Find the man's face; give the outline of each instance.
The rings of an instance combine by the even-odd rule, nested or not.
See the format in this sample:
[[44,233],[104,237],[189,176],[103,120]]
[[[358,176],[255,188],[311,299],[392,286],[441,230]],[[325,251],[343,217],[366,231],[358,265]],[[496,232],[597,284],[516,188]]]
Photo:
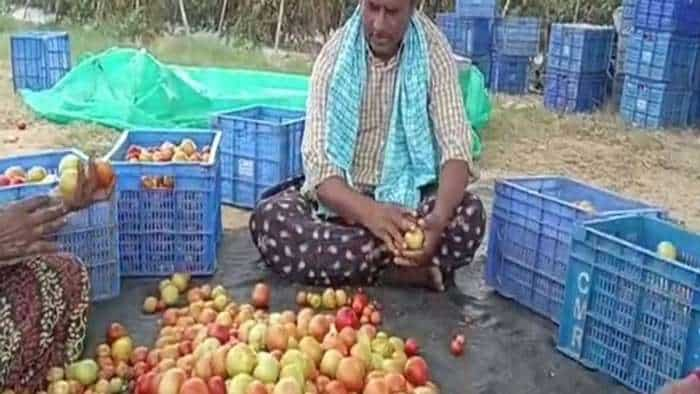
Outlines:
[[377,57],[386,60],[390,58],[396,54],[401,43],[413,12],[415,4],[415,0],[363,0],[363,20],[366,36],[372,50]]

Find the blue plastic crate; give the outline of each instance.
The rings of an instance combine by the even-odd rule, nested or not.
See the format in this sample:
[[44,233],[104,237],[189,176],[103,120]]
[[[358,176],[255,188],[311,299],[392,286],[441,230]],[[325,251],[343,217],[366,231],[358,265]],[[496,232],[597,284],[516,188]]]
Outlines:
[[[120,278],[117,242],[118,238],[116,199],[100,202],[82,210],[69,214],[67,223],[53,239],[61,246],[64,251],[69,252],[80,258],[86,266],[90,276],[91,292],[90,296],[92,301],[101,301],[117,297],[120,293]],[[0,159],[0,173],[12,166],[20,166],[26,171],[35,166],[41,166],[53,177],[44,182],[19,185],[0,188],[0,206],[9,203],[40,195],[48,195],[57,185],[58,166],[62,158],[68,154],[73,154],[84,160],[88,159],[82,152],[72,149],[47,151]]]
[[612,82],[611,93],[611,104],[613,109],[618,110],[620,107],[625,78],[626,76],[620,73],[615,75]]
[[494,54],[491,60],[490,85],[490,89],[495,92],[514,94],[523,94],[527,92],[530,69],[530,59],[526,57],[503,56]]
[[305,122],[305,111],[278,108],[266,106],[253,106],[218,114],[213,118],[213,127],[222,131],[221,162],[222,202],[240,207],[249,208],[255,207],[263,191],[286,179],[299,175],[303,172],[301,154],[301,144]]
[[27,89],[36,91],[48,89],[54,86],[71,68],[71,56],[69,36],[64,32],[41,32],[28,32],[17,34],[11,36],[11,53],[13,82],[14,90]]
[[609,78],[606,73],[592,74],[576,74],[553,71],[549,71],[545,76],[544,106],[552,111],[571,112],[590,112],[602,107],[606,100],[607,96],[607,89]]
[[[489,232],[488,257],[485,275],[487,284],[503,295],[558,323],[564,296],[564,287],[569,258],[570,240],[575,223],[588,219],[612,216],[627,212],[654,215],[665,214],[662,210],[565,177],[524,177],[497,181]],[[577,203],[586,200],[595,208],[595,212],[588,211]]]
[[691,95],[689,113],[688,125],[695,127],[700,126],[700,91],[694,91]]
[[659,82],[667,82],[672,86],[681,88],[697,87],[700,76],[695,75],[696,68],[700,51],[700,40],[678,36],[671,33],[658,33],[647,31],[637,30],[629,37],[625,65],[625,73],[637,77]]
[[668,32],[677,33],[686,36],[700,36],[700,3],[696,0],[637,0],[634,12],[634,27],[659,32]]
[[484,76],[485,84],[487,86],[489,86],[491,78],[491,55],[483,55],[485,56],[473,57],[472,60],[472,64],[478,68]]
[[490,79],[491,59],[491,55],[486,55],[477,57],[465,58],[455,54],[455,58],[458,66],[459,73],[466,71],[470,67],[474,66],[483,74],[486,86],[488,86]]
[[625,61],[630,39],[630,34],[618,35],[616,47],[615,63],[614,66],[616,74],[620,74],[625,73]]
[[622,0],[622,19],[621,30],[623,35],[627,35],[631,33],[634,29],[634,23],[635,19],[636,7],[637,0]]
[[456,0],[456,13],[462,16],[472,17],[493,18],[499,13],[500,4],[500,0]]
[[437,15],[437,22],[438,26],[445,36],[452,47],[454,53],[463,56],[480,56],[488,54],[491,48],[492,34],[492,28],[493,24],[492,19],[486,18],[462,17],[454,13],[441,13]]
[[[653,393],[668,380],[682,378],[700,365],[700,237],[670,223],[649,217],[635,216],[625,216],[588,222],[574,230],[558,342],[558,350],[589,367],[606,373],[636,392]],[[672,242],[680,252],[680,262],[665,259],[656,253],[657,245],[662,241]]]
[[508,17],[506,18],[499,18],[495,21],[493,50],[500,55],[531,57],[539,53],[540,39],[540,19],[532,17]]
[[[180,130],[138,129],[124,132],[121,137],[107,157],[115,168],[117,179],[119,218],[119,242],[121,274],[128,277],[151,276],[167,276],[177,272],[185,272],[195,275],[212,275],[217,267],[217,245],[221,235],[221,216],[220,157],[221,133],[208,130],[184,129]],[[210,146],[210,156],[208,162],[126,162],[127,151],[132,145],[145,148],[156,147],[167,141],[177,145],[185,138],[192,139],[198,147]],[[143,177],[172,177],[174,184],[173,189],[150,189],[143,186]]]
[[690,98],[691,94],[690,90],[669,87],[667,83],[644,80],[627,75],[623,89],[621,103],[621,116],[627,122],[637,127],[646,128],[682,127],[687,125],[688,115],[690,108]]
[[611,26],[598,26],[586,24],[553,24],[549,44],[547,69],[575,73],[596,73],[606,71],[609,65],[612,51],[612,44],[615,32]]

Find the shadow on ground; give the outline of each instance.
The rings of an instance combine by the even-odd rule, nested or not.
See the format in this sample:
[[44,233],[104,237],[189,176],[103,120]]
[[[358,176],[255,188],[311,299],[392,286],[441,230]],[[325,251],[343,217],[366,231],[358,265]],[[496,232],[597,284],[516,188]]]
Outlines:
[[[474,264],[458,273],[455,280],[457,285],[443,295],[420,290],[375,288],[367,290],[385,306],[384,323],[387,330],[401,336],[418,338],[432,371],[434,380],[440,384],[443,394],[518,394],[539,393],[543,394],[624,393],[630,392],[599,374],[589,371],[557,352],[554,346],[555,325],[482,287],[483,250]],[[294,296],[300,287],[283,282],[256,262],[258,255],[245,229],[226,231],[222,242],[217,273],[208,282],[223,284],[239,302],[246,302],[255,283],[260,280],[265,280],[273,286],[272,304],[279,310],[294,308]],[[104,336],[105,329],[110,322],[117,321],[127,325],[138,344],[151,345],[155,341],[157,317],[141,315],[140,308],[144,298],[152,293],[159,282],[154,279],[128,279],[123,281],[121,296],[117,299],[95,305],[90,319],[87,347],[89,354]],[[453,358],[449,352],[449,341],[453,332],[464,329],[467,334],[468,350],[463,358]],[[486,184],[476,184],[476,191],[484,200],[486,206],[491,207],[492,188]]]

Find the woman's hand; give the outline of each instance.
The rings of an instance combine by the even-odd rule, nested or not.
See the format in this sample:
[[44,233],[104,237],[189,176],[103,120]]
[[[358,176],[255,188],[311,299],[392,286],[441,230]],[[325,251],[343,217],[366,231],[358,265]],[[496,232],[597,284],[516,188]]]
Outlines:
[[53,253],[57,251],[58,247],[55,243],[48,241],[47,237],[56,233],[65,223],[65,216],[68,212],[67,208],[62,204],[46,196],[38,196],[7,205],[0,210],[0,257],[0,261],[13,259],[34,254]]
[[0,261],[9,260],[32,255],[54,253],[59,250],[58,245],[48,240],[49,237],[55,235],[66,222],[66,215],[72,211],[80,210],[96,202],[110,199],[115,187],[115,179],[106,187],[99,187],[97,172],[95,162],[91,159],[85,164],[79,162],[77,185],[75,191],[72,196],[63,196],[59,193],[55,196],[39,196],[16,202],[0,208]]
[[400,256],[407,247],[404,240],[404,233],[413,230],[417,225],[414,213],[395,205],[379,203],[375,203],[369,210],[362,224],[379,239],[383,240],[386,245],[396,256]]
[[395,264],[409,267],[422,266],[428,265],[437,254],[441,244],[443,234],[450,220],[448,216],[436,210],[434,210],[425,217],[418,220],[418,225],[424,233],[424,241],[423,248],[419,250],[405,250],[395,260]]
[[110,184],[105,188],[99,188],[98,176],[95,162],[91,157],[85,165],[79,161],[77,175],[78,176],[76,189],[72,196],[61,196],[63,203],[69,210],[74,211],[87,207],[96,202],[108,200],[111,196],[114,190],[116,179],[115,177]]

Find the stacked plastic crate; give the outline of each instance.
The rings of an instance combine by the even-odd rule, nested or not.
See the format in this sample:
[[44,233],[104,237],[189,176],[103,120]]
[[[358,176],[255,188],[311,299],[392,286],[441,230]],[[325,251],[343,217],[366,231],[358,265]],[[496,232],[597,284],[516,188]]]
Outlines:
[[521,94],[527,92],[530,72],[530,60],[539,52],[540,36],[540,20],[532,17],[508,17],[506,18],[498,18],[495,23],[494,30],[493,49],[491,63],[491,74],[490,87],[492,91],[513,94]]
[[635,0],[623,0],[621,10],[622,10],[620,24],[617,33],[617,37],[615,61],[615,69],[614,78],[612,84],[612,102],[615,109],[619,108],[625,79],[624,64],[626,54],[626,50],[630,36],[633,31],[635,7]]
[[683,127],[696,119],[695,111],[690,110],[700,90],[700,76],[698,72],[698,60],[700,44],[700,2],[693,0],[637,0],[634,12],[634,29],[629,38],[624,68],[626,76],[621,101],[621,116],[625,121],[638,127],[649,128]]
[[467,58],[484,74],[487,84],[490,79],[490,73],[491,61],[490,56],[493,24],[498,8],[498,2],[494,0],[458,0],[456,6],[456,12],[446,13],[438,13],[437,22],[440,29],[446,36],[454,52],[458,56]]
[[552,24],[549,47],[544,99],[545,106],[551,110],[565,112],[590,112],[604,105],[607,91],[608,71],[614,35],[614,28],[610,26],[599,26],[587,24]]

